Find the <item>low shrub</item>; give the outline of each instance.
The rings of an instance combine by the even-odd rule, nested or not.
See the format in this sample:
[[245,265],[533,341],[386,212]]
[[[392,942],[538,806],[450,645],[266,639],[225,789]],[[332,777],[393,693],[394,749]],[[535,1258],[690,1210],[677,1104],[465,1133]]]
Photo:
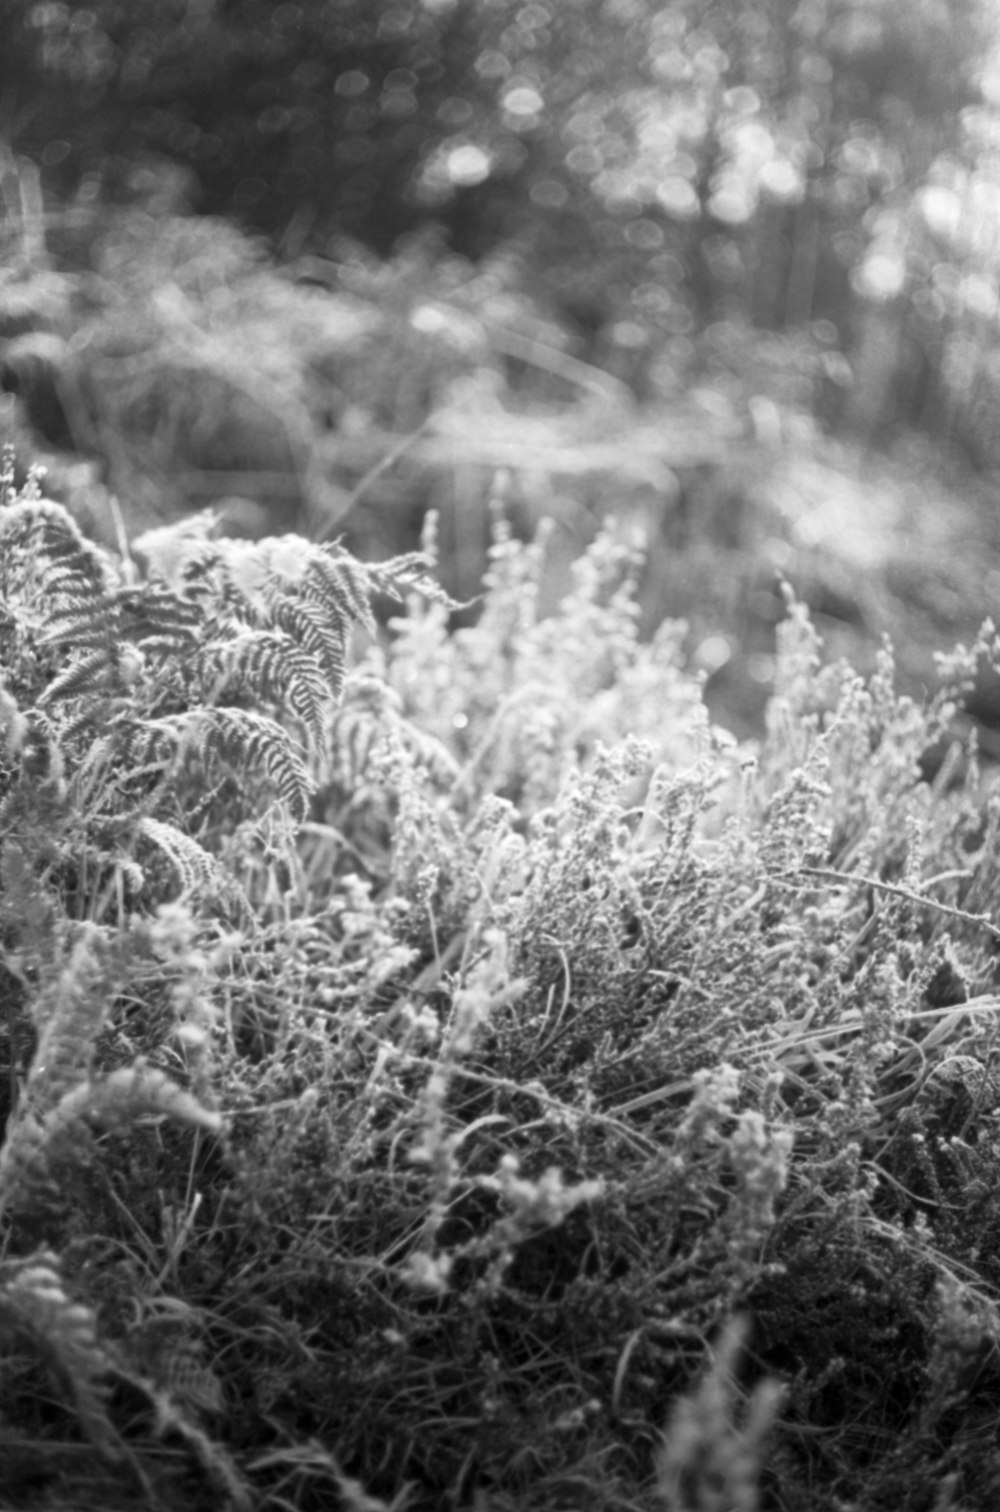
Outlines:
[[[1000,1354],[996,953],[1000,806],[968,740],[926,781],[920,758],[948,746],[954,713],[994,632],[940,660],[941,691],[923,707],[897,694],[888,645],[870,679],[825,661],[807,612],[789,593],[765,738],[745,747],[710,724],[676,624],[640,639],[635,594],[640,552],[603,532],[553,615],[537,612],[544,543],[519,544],[498,524],[477,623],[455,631],[425,555],[364,567],[335,544],[215,541],[205,519],[160,532],[118,562],[85,541],[64,509],[9,483],[0,515],[0,927],[7,1132],[0,1154],[0,1343],[7,1386],[0,1424],[0,1490],[20,1506],[555,1509],[923,1509],[990,1505],[1000,1485],[993,1419]],[[404,607],[383,633],[370,607],[388,592]]]

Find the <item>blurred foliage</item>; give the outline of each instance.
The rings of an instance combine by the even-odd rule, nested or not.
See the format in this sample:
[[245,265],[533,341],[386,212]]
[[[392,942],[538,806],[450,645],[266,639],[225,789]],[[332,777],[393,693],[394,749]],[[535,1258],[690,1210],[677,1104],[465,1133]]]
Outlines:
[[752,7],[729,0],[565,0],[559,6],[515,0],[405,0],[376,8],[355,0],[303,0],[297,4],[99,0],[87,6],[7,0],[0,77],[0,126],[15,150],[40,164],[45,188],[66,198],[103,195],[236,217],[264,232],[284,256],[341,253],[347,236],[385,253],[406,233],[435,222],[464,256],[515,259],[525,283],[576,336],[578,353],[609,367],[644,397],[671,397],[703,369],[731,388],[746,380],[729,362],[745,330],[794,335],[786,362],[820,416],[877,440],[900,424],[920,424],[956,441],[978,467],[996,464],[989,414],[995,401],[996,123],[989,76],[997,29],[983,0],[927,0],[903,8],[889,0],[759,0]]
[[[387,261],[357,249],[338,260],[311,255],[277,266],[263,243],[221,220],[133,206],[44,207],[35,174],[23,160],[8,172],[7,266],[0,271],[0,440],[15,445],[20,483],[35,463],[46,467],[46,494],[65,503],[89,536],[116,550],[147,529],[212,506],[227,533],[255,537],[292,530],[320,541],[339,535],[366,561],[417,548],[428,511],[437,513],[442,579],[473,618],[493,516],[498,506],[523,540],[548,531],[540,607],[550,613],[570,584],[571,564],[611,517],[620,542],[647,542],[639,594],[644,634],[680,615],[714,717],[742,734],[759,731],[774,670],[775,624],[784,611],[778,582],[786,577],[808,601],[830,646],[864,667],[885,632],[897,641],[903,686],[918,695],[934,684],[933,652],[946,636],[969,641],[996,603],[1000,573],[1000,527],[990,480],[973,480],[928,440],[914,437],[883,458],[823,432],[815,419],[820,384],[810,331],[766,332],[734,320],[712,322],[699,339],[701,372],[669,401],[638,403],[627,385],[572,354],[572,338],[528,287],[516,259],[496,256],[477,265],[447,252],[431,234],[411,238]],[[996,675],[985,673],[971,708],[994,756],[1000,704]]]
[[[407,224],[406,189],[454,75],[471,69],[476,51],[475,13],[418,3],[373,7],[364,0],[307,0],[301,5],[242,0],[191,4],[186,0],[101,0],[91,5],[8,3],[9,39],[0,75],[10,136],[17,148],[40,158],[59,188],[110,189],[119,194],[184,194],[196,188],[199,208],[236,214],[298,243],[315,222],[341,229],[386,248]],[[187,172],[166,178],[160,170],[164,161]]]
[[569,564],[611,512],[650,541],[642,598],[646,629],[667,613],[687,616],[714,710],[740,728],[756,728],[772,671],[777,573],[792,577],[837,649],[851,655],[891,630],[911,688],[927,683],[931,648],[952,634],[968,639],[996,599],[1000,557],[991,479],[1000,463],[994,415],[1000,395],[996,332],[1000,193],[996,27],[986,3],[813,0],[801,4],[628,0],[354,3],[50,3],[0,0],[0,434],[50,470],[47,484],[106,545],[189,510],[215,505],[228,528],[253,536],[289,528],[326,538],[338,530],[365,559],[415,547],[426,510],[438,510],[443,575],[458,599],[476,595],[497,496],[522,537],[551,519],[549,604],[566,585]]

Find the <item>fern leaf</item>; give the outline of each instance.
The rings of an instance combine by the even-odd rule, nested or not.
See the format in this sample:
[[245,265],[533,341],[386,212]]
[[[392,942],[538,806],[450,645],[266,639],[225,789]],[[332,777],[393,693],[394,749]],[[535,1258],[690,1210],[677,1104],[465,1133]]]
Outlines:
[[239,714],[241,726],[247,737],[247,749],[252,759],[259,763],[276,789],[282,801],[297,821],[303,821],[307,817],[312,786],[308,773],[285,732],[271,720],[245,711],[227,711]]
[[326,615],[320,605],[303,598],[281,597],[273,607],[274,623],[315,659],[323,670],[333,699],[339,699],[343,690],[346,673],[346,652],[351,626],[345,615]]
[[148,582],[139,589],[122,588],[115,599],[119,615],[121,634],[147,653],[160,656],[165,654],[182,655],[187,653],[196,642],[205,617],[203,608],[189,596],[173,591],[162,583]]
[[327,718],[332,702],[326,678],[313,656],[286,637],[271,637],[267,638],[276,642],[279,648],[276,657],[269,665],[279,696],[275,701],[282,706],[286,706],[305,727],[316,746],[322,744]]
[[148,809],[155,795],[165,787],[177,762],[178,733],[165,721],[140,721],[127,713],[118,717],[108,713],[104,704],[104,718],[100,719],[101,709],[96,709],[80,734],[87,743],[85,752],[73,772],[68,789],[77,809],[93,818],[97,815],[112,816],[123,821],[129,810],[138,807]]
[[113,662],[109,646],[102,645],[71,658],[69,663],[44,690],[38,700],[39,707],[58,699],[65,699],[103,693],[107,691],[112,680]]
[[372,591],[376,591],[401,600],[409,592],[416,592],[450,610],[463,607],[445,591],[433,576],[433,561],[423,553],[405,553],[385,562],[370,565],[367,570]]
[[180,878],[182,890],[185,894],[218,894],[224,889],[226,879],[212,856],[192,838],[172,824],[146,815],[140,818],[136,827],[138,833],[156,847],[169,861]]
[[313,656],[301,648],[287,635],[270,631],[248,631],[222,646],[211,647],[205,659],[206,666],[214,662],[220,665],[222,682],[216,696],[236,690],[254,695],[257,699],[290,709],[302,722],[316,743],[322,743],[326,716],[331,703],[331,696],[323,672]]
[[49,500],[20,500],[0,513],[0,587],[8,598],[30,583],[40,597],[46,618],[42,644],[84,646],[110,644],[113,638],[115,578],[109,562],[96,547],[85,539],[66,510]]
[[197,1417],[202,1414],[221,1416],[225,1406],[224,1388],[218,1375],[203,1359],[204,1347],[198,1339],[181,1338],[168,1350],[164,1363],[165,1383],[171,1397],[186,1411]]
[[110,563],[101,551],[86,539],[67,510],[61,505],[45,499],[22,500],[5,507],[0,513],[0,553],[5,557],[18,548],[30,548],[33,564],[41,564],[42,571],[51,582],[71,591],[70,596],[85,597],[107,593],[111,580]]
[[272,783],[296,820],[300,823],[307,815],[312,786],[309,775],[288,734],[275,720],[253,711],[224,707],[192,709],[171,718],[149,722],[149,728],[161,731],[179,745],[190,740],[202,760],[223,759],[238,768],[255,767]]
[[345,619],[350,623],[359,625],[371,634],[375,634],[376,626],[370,602],[371,590],[369,570],[338,545],[332,544],[313,551],[303,589],[307,597],[321,604],[335,625]]
[[[68,748],[82,738],[90,750],[94,739],[95,727],[103,729],[107,722],[108,701],[99,694],[91,698],[82,697],[72,710],[61,709],[58,742],[63,748]],[[46,733],[51,733],[51,726],[46,718]]]
[[262,768],[295,818],[300,821],[306,817],[312,788],[309,776],[288,735],[275,721],[252,711],[222,709],[211,712],[216,716],[212,735],[224,752],[235,746],[245,754],[247,759]]
[[[102,595],[84,599],[78,598],[57,608],[47,621],[45,633],[40,637],[40,644],[49,648],[65,646],[75,650],[82,650],[88,647],[106,650],[116,643],[117,633],[113,600]],[[46,584],[47,591],[55,597],[59,588],[50,578]]]
[[[105,806],[107,795],[114,789],[110,774],[117,757],[118,750],[113,734],[105,734],[89,740],[86,753],[73,773],[69,786],[70,796],[80,812],[89,813]],[[82,719],[73,721],[75,735],[79,726],[79,733],[85,737],[92,734],[93,723],[88,731]]]
[[166,769],[174,759],[178,737],[176,731],[166,728],[163,721],[137,720],[126,716],[112,725],[113,745],[119,767],[130,773],[141,771]]

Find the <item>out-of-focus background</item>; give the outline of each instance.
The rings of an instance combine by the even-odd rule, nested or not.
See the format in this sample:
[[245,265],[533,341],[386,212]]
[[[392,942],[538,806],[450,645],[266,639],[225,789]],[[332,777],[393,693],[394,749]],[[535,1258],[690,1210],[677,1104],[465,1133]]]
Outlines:
[[[44,463],[47,489],[112,546],[158,522],[214,506],[230,531],[340,536],[366,557],[414,547],[427,509],[439,510],[443,577],[459,598],[476,593],[495,499],[521,534],[553,520],[546,599],[556,601],[573,558],[608,516],[649,543],[640,594],[646,623],[683,616],[715,712],[741,734],[755,729],[770,683],[782,575],[809,601],[829,645],[864,662],[891,632],[906,685],[917,693],[933,684],[933,651],[970,638],[1000,600],[1000,48],[1000,15],[986,0],[486,0],[89,0],[2,0],[0,7],[0,440],[14,442],[20,471]],[[1000,696],[985,672],[974,710],[1000,751]]]

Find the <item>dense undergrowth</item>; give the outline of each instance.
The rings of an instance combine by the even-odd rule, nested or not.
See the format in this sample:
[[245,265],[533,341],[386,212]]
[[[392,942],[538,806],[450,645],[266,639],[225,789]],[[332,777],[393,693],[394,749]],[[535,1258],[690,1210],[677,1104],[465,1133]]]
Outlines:
[[[634,589],[640,553],[606,531],[576,566],[572,589],[553,615],[536,612],[545,543],[519,544],[498,518],[478,621],[455,632],[427,559],[402,557],[374,568],[299,538],[216,541],[204,519],[160,531],[118,560],[87,543],[64,509],[8,482],[0,517],[0,950],[6,1139],[0,1151],[0,1502],[38,1507],[604,1509],[944,1512],[993,1505],[1000,1488],[994,1405],[1000,1372],[996,923],[1000,810],[970,748],[948,747],[956,703],[993,635],[941,659],[941,692],[924,708],[897,694],[888,646],[867,682],[845,664],[827,665],[807,612],[789,593],[765,738],[751,749],[711,726],[676,623],[640,639]],[[372,613],[389,594],[404,610],[381,632]],[[920,766],[929,749],[948,752],[932,784]]]

